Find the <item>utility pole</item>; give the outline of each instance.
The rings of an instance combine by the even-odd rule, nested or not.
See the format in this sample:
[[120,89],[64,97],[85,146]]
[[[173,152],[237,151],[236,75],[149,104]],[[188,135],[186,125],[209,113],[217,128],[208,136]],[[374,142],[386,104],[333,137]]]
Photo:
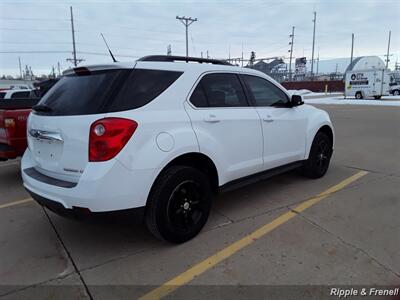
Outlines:
[[75,68],[77,65],[76,51],[75,38],[74,22],[73,19],[73,11],[72,6],[70,6],[70,10],[71,24],[72,35],[73,49],[73,61]]
[[19,62],[19,66],[20,74],[21,79],[23,79],[23,77],[21,63],[20,57],[18,57]]
[[79,62],[83,61],[83,59],[78,59],[76,56],[76,52],[75,35],[74,25],[73,14],[73,10],[71,5],[70,8],[70,16],[71,26],[72,36],[73,50],[72,55],[73,53],[73,58],[71,59],[67,59],[67,61],[71,61],[75,67],[77,66]]
[[316,76],[318,76],[319,72],[319,54],[320,50],[318,46],[318,52],[317,61]]
[[314,22],[313,31],[313,37],[312,52],[311,69],[311,79],[313,79],[314,75],[313,71],[314,63],[314,54],[315,42],[315,38],[316,22],[316,11],[314,11],[314,15],[313,24]]
[[171,56],[172,54],[171,44],[170,43],[167,47],[167,56]]
[[197,18],[186,17],[184,16],[182,17],[176,16],[176,19],[180,20],[183,25],[185,25],[186,33],[186,57],[188,57],[189,56],[188,51],[188,28],[193,22],[197,21]]
[[58,76],[61,77],[61,69],[60,62],[57,62]]
[[290,54],[289,67],[289,80],[292,80],[292,73],[291,69],[292,63],[293,50],[294,36],[294,32],[295,28],[293,25],[292,30],[292,34],[288,37],[291,37],[291,42],[289,44],[291,45],[291,49],[289,50]]
[[241,59],[241,67],[243,67],[244,55],[243,46],[243,42],[242,44]]
[[387,55],[386,64],[386,70],[388,67],[389,60],[390,50],[390,45],[391,33],[391,29],[389,32],[388,44],[387,53],[386,57]]
[[350,64],[351,64],[353,60],[353,56],[354,44],[354,33],[352,33],[352,40],[351,49],[351,53]]

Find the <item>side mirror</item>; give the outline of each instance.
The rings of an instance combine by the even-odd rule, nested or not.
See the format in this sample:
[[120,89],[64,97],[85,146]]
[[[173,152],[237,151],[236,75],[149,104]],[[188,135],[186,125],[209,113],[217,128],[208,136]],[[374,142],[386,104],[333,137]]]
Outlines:
[[300,106],[300,105],[304,104],[304,103],[303,99],[301,95],[292,95],[290,103],[291,105],[291,107]]

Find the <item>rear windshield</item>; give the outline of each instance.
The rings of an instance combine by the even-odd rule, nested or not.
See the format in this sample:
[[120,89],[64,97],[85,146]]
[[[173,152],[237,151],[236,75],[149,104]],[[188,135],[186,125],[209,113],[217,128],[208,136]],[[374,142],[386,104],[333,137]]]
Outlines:
[[148,103],[154,99],[169,87],[182,73],[178,72],[158,70],[134,69],[114,69],[85,73],[81,75],[67,75],[62,77],[45,95],[34,109],[37,114],[57,116],[66,115],[80,115],[95,114],[120,111],[138,108]]

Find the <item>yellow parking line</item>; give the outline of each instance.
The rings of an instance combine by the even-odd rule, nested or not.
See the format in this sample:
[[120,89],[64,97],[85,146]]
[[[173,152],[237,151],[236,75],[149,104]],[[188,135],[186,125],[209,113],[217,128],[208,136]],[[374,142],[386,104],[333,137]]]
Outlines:
[[236,242],[223,249],[199,263],[160,286],[141,297],[140,300],[159,299],[169,294],[175,290],[193,280],[195,277],[200,275],[245,247],[253,243],[260,238],[291,219],[296,216],[296,212],[302,212],[332,194],[342,189],[351,183],[368,174],[368,171],[361,171],[333,186],[325,191],[305,201],[293,209],[293,211],[286,212],[271,222],[265,225]]
[[33,201],[33,199],[32,198],[28,198],[26,199],[20,200],[4,204],[0,205],[0,209],[1,209],[14,206],[29,202]]
[[20,160],[15,160],[17,161],[12,161],[2,162],[0,163],[0,167],[4,167],[18,164],[20,163]]

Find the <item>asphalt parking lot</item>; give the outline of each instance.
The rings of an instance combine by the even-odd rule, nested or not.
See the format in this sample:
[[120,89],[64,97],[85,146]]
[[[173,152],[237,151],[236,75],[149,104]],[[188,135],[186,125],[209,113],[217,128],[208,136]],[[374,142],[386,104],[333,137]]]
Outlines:
[[[90,298],[96,299],[154,297],[203,299],[223,295],[227,298],[256,298],[265,293],[282,293],[281,285],[287,291],[302,285],[400,285],[400,107],[333,105],[320,106],[330,113],[336,132],[336,146],[329,173],[320,180],[306,179],[292,172],[221,195],[215,201],[212,214],[205,228],[198,237],[182,245],[171,245],[157,241],[143,227],[123,222],[83,223],[62,218],[42,208],[31,200],[22,187],[18,160],[0,163],[0,299],[59,298],[71,299]],[[318,300],[327,295],[323,291]]]

